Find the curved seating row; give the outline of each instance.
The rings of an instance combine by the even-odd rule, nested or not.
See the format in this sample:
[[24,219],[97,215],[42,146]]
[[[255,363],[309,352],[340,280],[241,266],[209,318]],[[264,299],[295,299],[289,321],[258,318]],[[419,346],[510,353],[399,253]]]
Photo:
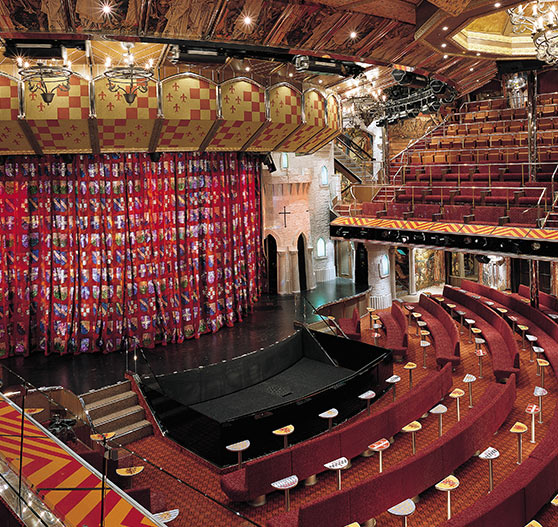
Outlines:
[[467,290],[489,299],[506,308],[514,312],[507,315],[514,314],[518,319],[518,324],[526,324],[529,328],[529,333],[537,337],[537,344],[544,349],[545,354],[551,365],[555,373],[558,374],[558,325],[548,317],[541,311],[532,307],[527,303],[513,296],[491,288],[487,286],[466,280],[462,280],[461,285],[463,289]]
[[485,392],[472,411],[446,433],[410,458],[400,462],[381,473],[373,476],[351,488],[336,492],[302,507],[271,518],[267,523],[267,527],[314,527],[318,525],[326,525],[330,527],[342,527],[353,521],[363,523],[383,512],[390,507],[431,487],[452,472],[466,461],[478,450],[485,448],[491,437],[501,426],[512,409],[515,401],[515,376],[511,375],[505,385],[493,384]]
[[474,318],[476,327],[480,329],[492,356],[492,366],[496,380],[501,381],[507,378],[513,373],[519,374],[519,350],[517,342],[511,329],[504,319],[497,314],[488,306],[457,289],[445,286],[443,292],[444,297],[452,300],[470,312],[474,313],[474,317],[467,314],[465,318]]
[[434,344],[437,364],[441,367],[448,363],[452,364],[453,369],[460,363],[460,341],[458,331],[451,316],[438,304],[433,300],[427,296],[421,295],[419,301],[419,311],[422,315],[421,320],[426,322]]
[[221,476],[221,489],[232,501],[249,501],[272,491],[271,483],[294,474],[301,480],[326,470],[323,464],[343,456],[350,459],[367,450],[368,445],[383,437],[391,437],[407,424],[430,409],[451,390],[452,384],[451,368],[447,367],[429,376],[415,387],[379,412],[359,419],[345,427],[325,433],[313,439],[299,443],[281,451],[248,462],[242,468]]
[[[554,312],[558,312],[558,298],[552,295],[539,291],[539,307],[544,311],[545,309]],[[530,298],[530,289],[526,286],[522,284],[519,285],[518,294],[525,298]]]
[[361,324],[359,312],[356,306],[352,314],[351,318],[339,318],[337,322],[339,326],[346,336],[356,340],[360,340],[361,336]]
[[408,346],[408,321],[398,302],[393,302],[390,312],[384,311],[378,313],[384,327],[386,335],[386,341],[384,347],[392,350],[393,356],[402,359],[406,358]]

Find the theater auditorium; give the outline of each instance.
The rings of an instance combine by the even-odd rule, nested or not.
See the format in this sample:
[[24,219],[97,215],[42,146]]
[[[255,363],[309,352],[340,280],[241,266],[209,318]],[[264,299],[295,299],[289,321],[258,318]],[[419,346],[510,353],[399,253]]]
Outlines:
[[463,0],[0,0],[0,527],[558,527],[558,1]]

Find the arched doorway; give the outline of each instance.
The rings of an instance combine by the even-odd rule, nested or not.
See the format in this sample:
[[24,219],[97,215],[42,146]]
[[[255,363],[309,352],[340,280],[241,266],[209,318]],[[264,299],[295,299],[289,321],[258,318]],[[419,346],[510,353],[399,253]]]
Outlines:
[[264,245],[266,260],[266,265],[268,288],[268,294],[277,294],[277,244],[273,235],[269,235],[265,238]]
[[298,265],[299,275],[300,291],[304,291],[307,290],[306,262],[306,254],[305,239],[302,233],[298,238],[297,244],[298,256]]
[[368,287],[368,253],[366,248],[363,243],[357,243],[355,251],[355,284],[364,287]]

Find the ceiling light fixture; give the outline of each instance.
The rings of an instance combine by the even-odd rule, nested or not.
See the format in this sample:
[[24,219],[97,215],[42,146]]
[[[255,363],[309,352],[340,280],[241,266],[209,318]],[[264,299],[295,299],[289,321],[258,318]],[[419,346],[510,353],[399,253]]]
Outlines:
[[[526,5],[520,5],[507,11],[512,25],[514,33],[519,34],[530,33],[537,53],[537,58],[552,65],[558,64],[558,14],[555,4],[546,0],[537,0]],[[531,15],[527,14],[530,7]]]
[[446,43],[442,43],[441,46],[442,48],[446,48],[447,46],[447,44]]
[[448,57],[448,56],[446,53],[444,56],[443,54],[443,59],[447,59]]
[[245,16],[243,19],[243,23],[246,25],[250,25],[252,22],[252,20],[250,16]]
[[494,4],[494,7],[497,8],[501,7],[501,3],[499,2],[498,2]]
[[357,33],[354,31],[353,30],[350,34],[350,38],[353,39],[355,39],[357,37]]
[[26,83],[31,93],[39,93],[46,104],[51,104],[57,90],[67,93],[70,89],[69,80],[72,74],[69,68],[57,66],[49,66],[39,62],[36,66],[31,66],[26,61],[23,68],[18,72],[22,78],[23,82]]
[[125,101],[129,104],[133,103],[137,97],[137,93],[147,93],[149,83],[153,78],[153,73],[152,66],[147,65],[145,69],[134,65],[134,58],[131,52],[133,44],[124,42],[123,46],[127,51],[124,57],[124,62],[128,65],[123,67],[116,67],[106,70],[104,74],[108,81],[108,90],[114,93],[119,91],[123,93]]
[[449,29],[448,26],[446,26],[442,27],[443,32],[444,31],[447,31]]

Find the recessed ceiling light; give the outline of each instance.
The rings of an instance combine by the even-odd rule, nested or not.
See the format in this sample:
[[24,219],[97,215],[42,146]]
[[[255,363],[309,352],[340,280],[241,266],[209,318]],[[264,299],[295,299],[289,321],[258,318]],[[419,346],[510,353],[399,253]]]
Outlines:
[[448,26],[444,26],[442,29],[443,31],[447,31],[449,29]]
[[477,51],[476,56],[480,56],[481,54],[482,53],[478,52]]
[[471,72],[475,70],[474,69],[472,66],[470,69]]
[[353,30],[350,34],[350,38],[353,39],[355,39],[357,37],[357,33],[354,31]]
[[499,2],[498,2],[494,4],[494,7],[497,8],[501,7],[501,3]]
[[244,24],[246,25],[250,25],[252,22],[252,20],[250,16],[245,16],[243,19]]
[[446,43],[442,43],[441,46],[442,48],[446,48],[447,46],[447,44]]
[[318,82],[320,84],[322,84],[323,80],[322,82],[322,79],[319,79]]
[[443,59],[447,59],[448,57],[448,56],[446,53],[443,57]]
[[289,73],[289,77],[292,78],[293,77],[293,73],[291,73],[293,72]]
[[245,69],[246,72],[249,72],[251,68],[248,66],[246,66]]
[[102,5],[102,11],[105,15],[109,15],[112,11],[112,6],[109,4],[106,3]]

